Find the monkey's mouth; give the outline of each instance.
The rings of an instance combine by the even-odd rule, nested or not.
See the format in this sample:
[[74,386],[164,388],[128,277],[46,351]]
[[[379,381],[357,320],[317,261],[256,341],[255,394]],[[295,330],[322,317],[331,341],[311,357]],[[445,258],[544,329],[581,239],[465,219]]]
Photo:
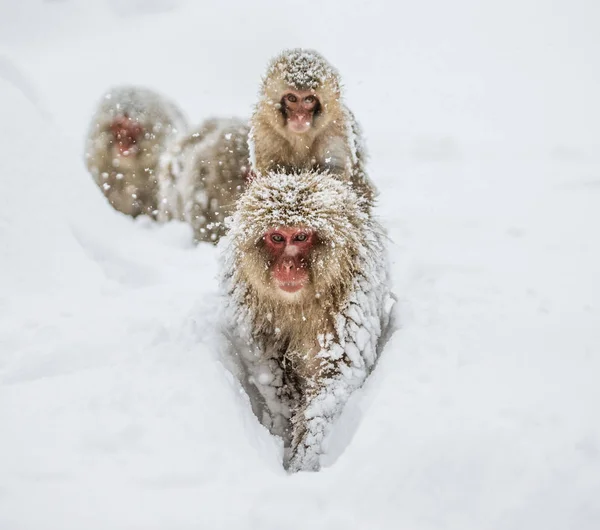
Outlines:
[[119,141],[118,146],[119,155],[125,157],[135,156],[138,152],[138,148],[136,144],[132,143],[120,143]]
[[306,133],[311,127],[312,121],[307,117],[304,119],[289,119],[288,124],[289,128],[294,132],[299,134]]
[[305,285],[305,281],[301,280],[295,280],[291,281],[278,281],[278,287],[282,290],[287,293],[295,293],[300,291]]

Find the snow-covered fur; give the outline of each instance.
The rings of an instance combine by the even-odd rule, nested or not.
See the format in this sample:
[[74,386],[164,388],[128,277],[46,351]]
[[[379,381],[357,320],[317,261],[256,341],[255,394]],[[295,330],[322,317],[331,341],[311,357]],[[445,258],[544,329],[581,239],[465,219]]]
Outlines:
[[[353,114],[343,102],[340,74],[315,50],[293,49],[283,52],[271,61],[263,78],[257,103],[251,121],[251,129],[249,138],[251,163],[256,174],[265,174],[271,171],[294,172],[300,170],[328,171],[332,174],[352,182],[358,194],[365,196],[368,200],[365,204],[370,205],[376,191],[365,170],[366,152],[360,128]],[[286,127],[281,104],[282,98],[289,89],[313,91],[319,100],[320,107],[315,113],[312,127],[307,133],[295,134]]]
[[[126,214],[134,216],[145,214],[155,217],[157,212],[157,197],[158,185],[156,171],[159,159],[173,140],[187,129],[186,120],[180,110],[171,102],[152,90],[133,86],[119,86],[110,89],[102,97],[90,123],[85,148],[85,162],[96,183],[114,208]],[[111,128],[114,120],[125,116],[135,121],[143,128],[143,133],[137,144],[137,153],[126,157],[118,156]]]
[[249,176],[248,145],[247,140],[249,129],[247,122],[234,118],[213,118],[204,122],[190,134],[176,142],[162,160],[159,169],[159,220],[164,221],[174,218],[188,222],[193,228],[195,241],[217,242],[226,230],[224,221],[234,208],[236,200],[244,189]]
[[[228,334],[240,361],[249,395],[258,392],[260,399],[253,407],[259,418],[276,434],[281,435],[289,448],[285,464],[290,471],[317,470],[324,439],[353,391],[360,387],[375,363],[388,324],[393,303],[389,288],[384,231],[364,208],[364,198],[357,195],[350,185],[327,174],[305,172],[291,175],[273,173],[256,178],[242,196],[230,221],[231,230],[222,245],[223,273],[222,281],[227,297],[225,315]],[[264,249],[264,235],[270,228],[305,227],[316,232],[318,241],[309,258],[310,283],[296,296],[285,297],[273,286]]]

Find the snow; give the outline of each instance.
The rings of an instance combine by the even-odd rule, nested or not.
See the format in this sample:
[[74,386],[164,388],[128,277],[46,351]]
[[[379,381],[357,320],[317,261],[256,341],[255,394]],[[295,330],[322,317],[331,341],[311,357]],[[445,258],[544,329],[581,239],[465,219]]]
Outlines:
[[[153,2],[149,14],[102,1],[3,2],[0,8],[0,121],[2,202],[0,224],[0,529],[16,529],[361,528],[591,530],[600,527],[600,348],[599,303],[600,143],[598,5],[584,0],[543,5],[533,0],[480,3],[428,1],[420,5],[323,1],[309,23],[287,23],[279,2],[203,5],[181,1]],[[217,251],[207,244],[192,249],[189,229],[178,222],[161,227],[119,215],[108,206],[81,162],[85,131],[98,97],[110,85],[131,83],[146,85],[170,96],[196,121],[212,115],[249,116],[268,59],[295,45],[317,49],[342,73],[347,103],[364,128],[370,156],[367,167],[380,192],[377,216],[388,230],[392,280],[399,299],[401,329],[393,335],[365,386],[351,398],[328,443],[323,471],[289,476],[280,468],[280,446],[251,414],[248,399],[219,357]],[[139,62],[130,60],[141,47],[149,51]]]

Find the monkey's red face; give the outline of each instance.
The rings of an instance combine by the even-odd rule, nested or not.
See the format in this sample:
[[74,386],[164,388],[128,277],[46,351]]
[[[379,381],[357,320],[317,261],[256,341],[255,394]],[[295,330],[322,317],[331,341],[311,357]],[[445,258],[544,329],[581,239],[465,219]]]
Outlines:
[[126,116],[120,116],[114,120],[111,126],[111,131],[114,137],[114,141],[121,156],[131,156],[136,154],[138,149],[137,144],[143,131],[141,125],[136,121]]
[[312,91],[302,91],[288,90],[283,96],[281,102],[281,110],[286,121],[286,127],[291,131],[298,134],[302,134],[308,132],[313,125],[314,115],[320,110],[320,103],[316,94]]
[[316,237],[312,230],[300,227],[271,229],[264,236],[265,245],[268,253],[272,278],[279,289],[291,294],[300,292],[309,282],[309,275],[308,268],[310,253],[314,245]]

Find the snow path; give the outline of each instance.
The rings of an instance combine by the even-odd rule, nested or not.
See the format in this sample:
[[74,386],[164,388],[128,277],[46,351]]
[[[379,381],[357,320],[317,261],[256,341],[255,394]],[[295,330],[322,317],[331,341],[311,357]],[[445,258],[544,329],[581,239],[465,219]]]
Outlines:
[[[373,376],[351,402],[338,425],[322,473],[287,476],[280,467],[281,447],[256,421],[238,385],[219,362],[216,250],[209,246],[189,247],[189,229],[177,224],[160,227],[120,216],[108,207],[82,166],[83,135],[94,102],[107,85],[120,81],[146,83],[174,97],[198,120],[212,113],[248,115],[265,60],[289,42],[260,36],[250,56],[235,57],[248,31],[228,40],[209,27],[202,43],[219,48],[219,61],[201,53],[168,62],[164,50],[138,65],[110,64],[97,28],[83,39],[84,14],[68,7],[78,1],[48,4],[83,25],[75,35],[9,46],[9,79],[0,78],[0,120],[2,203],[0,210],[0,530],[79,529],[355,529],[594,530],[600,527],[600,237],[600,160],[582,142],[573,146],[540,121],[537,149],[521,149],[535,122],[523,109],[503,109],[523,116],[523,131],[506,129],[499,115],[483,107],[456,124],[456,135],[443,139],[452,115],[423,115],[433,134],[409,136],[411,109],[396,138],[368,95],[372,85],[359,86],[371,67],[391,85],[405,73],[381,70],[386,57],[377,34],[371,49],[383,53],[372,63],[355,65],[315,29],[313,46],[339,59],[356,113],[366,126],[371,153],[370,172],[382,192],[378,213],[389,231],[393,281],[400,300],[401,329],[392,337]],[[164,14],[118,19],[113,39],[137,43],[166,23],[171,35],[192,40],[194,22],[217,12],[167,1],[152,4]],[[478,124],[489,122],[499,136],[511,138],[518,149],[503,151],[503,143],[478,150]],[[243,85],[239,99],[231,99],[230,64],[238,64]],[[548,88],[543,111],[571,88],[572,78],[560,89]],[[437,100],[427,91],[411,100],[417,110]],[[165,64],[166,76],[153,83],[155,60]],[[453,81],[473,99],[469,76]],[[240,4],[233,26],[243,29],[246,6]],[[198,71],[215,76],[214,86],[206,87]],[[96,8],[100,20],[112,20],[109,11]],[[413,65],[412,75],[426,78],[429,73]],[[375,3],[368,12],[384,17],[381,6]],[[523,73],[525,95],[534,90]],[[264,14],[270,11],[267,3],[256,8]],[[198,69],[182,66],[197,59]]]

